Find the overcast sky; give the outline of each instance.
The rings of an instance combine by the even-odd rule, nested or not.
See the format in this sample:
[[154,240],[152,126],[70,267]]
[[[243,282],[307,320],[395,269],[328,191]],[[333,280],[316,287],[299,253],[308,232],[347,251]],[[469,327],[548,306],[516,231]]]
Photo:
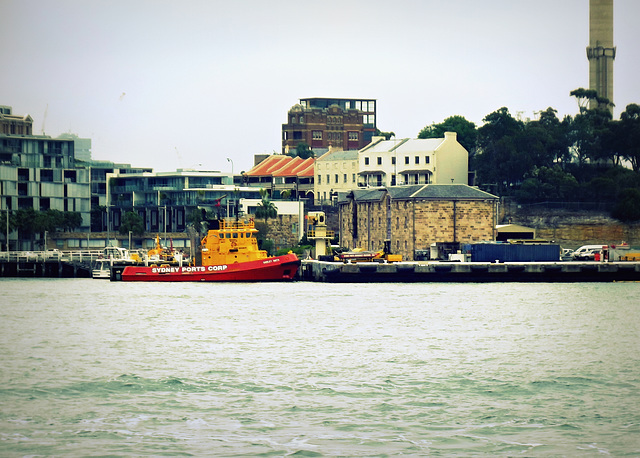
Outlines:
[[[577,103],[568,93],[579,87],[588,87],[588,0],[330,0],[316,1],[264,0],[100,1],[76,0],[0,0],[0,105],[12,105],[14,114],[30,114],[34,120],[34,133],[56,136],[67,131],[92,139],[92,158],[152,167],[157,171],[199,167],[230,172],[232,158],[235,173],[251,168],[254,154],[281,151],[281,127],[288,111],[302,97],[377,98],[378,128],[395,132],[398,138],[415,137],[424,126],[458,114],[480,126],[485,116],[505,105],[514,116],[534,117],[534,112],[553,106],[560,116],[577,113]],[[614,40],[617,50],[614,71],[615,119],[628,103],[640,103],[640,0],[614,0]]]

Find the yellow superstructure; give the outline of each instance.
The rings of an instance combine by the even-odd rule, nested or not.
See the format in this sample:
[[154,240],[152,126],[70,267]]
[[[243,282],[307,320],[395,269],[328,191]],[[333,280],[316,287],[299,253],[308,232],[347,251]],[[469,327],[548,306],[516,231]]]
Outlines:
[[264,259],[268,257],[267,252],[263,250],[259,250],[256,235],[258,231],[255,227],[253,219],[249,222],[237,221],[228,222],[220,219],[217,228],[208,231],[207,235],[201,240],[202,252],[202,266],[239,263]]

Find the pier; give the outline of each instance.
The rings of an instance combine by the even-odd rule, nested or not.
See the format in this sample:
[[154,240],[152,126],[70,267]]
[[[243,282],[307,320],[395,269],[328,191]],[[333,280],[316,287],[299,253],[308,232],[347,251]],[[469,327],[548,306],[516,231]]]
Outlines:
[[444,262],[438,261],[383,263],[373,262],[344,263],[303,260],[299,274],[301,280],[308,281],[338,283],[389,282],[595,282],[640,281],[640,262],[562,262],[521,262],[499,263],[471,262]]
[[62,278],[91,278],[91,264],[102,254],[102,250],[87,250],[83,251],[20,251],[0,252],[0,277],[39,277]]

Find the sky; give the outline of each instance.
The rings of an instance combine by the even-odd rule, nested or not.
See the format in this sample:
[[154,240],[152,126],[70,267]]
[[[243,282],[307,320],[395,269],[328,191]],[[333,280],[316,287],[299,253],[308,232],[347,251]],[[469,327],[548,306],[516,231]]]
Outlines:
[[[588,86],[588,0],[327,0],[316,2],[300,0],[181,0],[0,0],[0,105],[12,105],[14,114],[31,114],[34,133],[55,136],[69,132],[92,140],[92,158],[152,168],[158,172],[189,168],[238,173],[252,168],[255,154],[281,152],[281,129],[290,108],[302,98],[319,97],[377,99],[377,127],[383,131],[393,131],[397,138],[415,138],[423,127],[458,114],[480,126],[485,116],[504,106],[515,116],[534,118],[536,112],[552,106],[561,117],[577,114],[578,104],[569,91]],[[629,103],[640,103],[640,0],[614,0],[614,43],[618,50],[614,65],[614,115],[616,119]]]

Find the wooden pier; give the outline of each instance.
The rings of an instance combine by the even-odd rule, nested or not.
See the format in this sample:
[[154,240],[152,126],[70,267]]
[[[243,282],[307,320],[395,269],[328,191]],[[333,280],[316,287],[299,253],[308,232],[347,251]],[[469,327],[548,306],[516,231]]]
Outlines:
[[435,261],[386,263],[368,262],[351,263],[325,262],[313,260],[303,260],[299,274],[301,280],[309,281],[338,283],[389,282],[595,282],[640,281],[640,262],[523,262],[501,263],[461,262],[443,262]]
[[0,277],[38,277],[61,278],[90,278],[92,262],[100,255],[101,251],[84,251],[70,252],[48,251],[26,252],[0,252]]

